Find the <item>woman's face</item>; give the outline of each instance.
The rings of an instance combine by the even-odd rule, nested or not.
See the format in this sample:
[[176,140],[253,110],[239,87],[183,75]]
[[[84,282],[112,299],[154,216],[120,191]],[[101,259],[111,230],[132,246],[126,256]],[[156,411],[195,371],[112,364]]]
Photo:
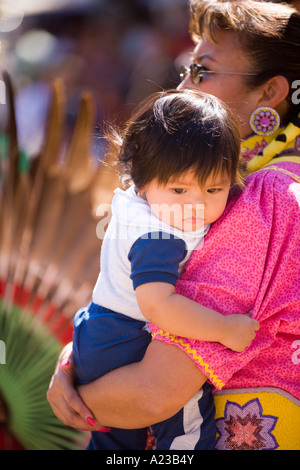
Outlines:
[[[249,124],[249,120],[252,113],[259,105],[259,100],[261,97],[261,88],[252,89],[245,85],[246,76],[235,74],[227,74],[217,73],[215,74],[204,74],[201,83],[197,85],[193,84],[189,74],[187,76],[179,86],[179,88],[194,88],[213,95],[225,102],[230,108],[238,119],[242,138],[249,136],[252,132]],[[249,60],[245,55],[239,46],[235,33],[219,31],[216,35],[217,43],[211,42],[206,36],[195,48],[193,54],[193,62],[201,65],[210,71],[217,72],[232,72],[253,73],[252,67]]]

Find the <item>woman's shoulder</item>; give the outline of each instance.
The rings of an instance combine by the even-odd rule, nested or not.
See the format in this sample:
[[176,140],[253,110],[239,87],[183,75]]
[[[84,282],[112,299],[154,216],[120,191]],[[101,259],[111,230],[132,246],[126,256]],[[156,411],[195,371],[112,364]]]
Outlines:
[[258,197],[263,199],[265,198],[269,199],[294,201],[299,205],[300,177],[300,157],[299,159],[299,163],[295,161],[285,161],[282,159],[274,162],[249,175],[246,179],[245,195],[251,197],[251,195],[256,198]]
[[285,166],[286,173],[273,168],[263,169],[249,175],[246,179],[244,190],[233,191],[224,214],[215,225],[224,225],[225,221],[229,222],[229,226],[236,221],[242,232],[245,233],[245,227],[254,230],[254,227],[261,227],[261,229],[270,229],[273,225],[275,216],[277,223],[285,224],[294,223],[296,219],[300,219],[300,165],[295,177],[299,177],[299,183],[294,178],[290,166],[288,171]]

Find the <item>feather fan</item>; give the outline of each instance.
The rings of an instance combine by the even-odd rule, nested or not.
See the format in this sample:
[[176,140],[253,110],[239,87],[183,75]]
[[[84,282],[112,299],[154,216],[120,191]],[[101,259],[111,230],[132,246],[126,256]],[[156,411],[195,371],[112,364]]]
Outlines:
[[88,91],[82,94],[76,122],[68,147],[65,141],[65,108],[66,96],[63,84],[60,80],[55,80],[43,148],[39,156],[28,162],[18,147],[13,88],[10,78],[6,73],[5,79],[10,116],[4,136],[7,140],[7,154],[0,154],[0,339],[2,347],[0,358],[0,446],[13,448],[36,449],[75,449],[83,447],[82,433],[66,427],[54,415],[46,399],[46,393],[62,345],[72,340],[73,318],[76,310],[89,302],[99,268],[100,241],[96,234],[96,209],[98,205],[111,202],[113,191],[119,184],[114,165],[96,165],[90,151],[94,125],[94,99]]

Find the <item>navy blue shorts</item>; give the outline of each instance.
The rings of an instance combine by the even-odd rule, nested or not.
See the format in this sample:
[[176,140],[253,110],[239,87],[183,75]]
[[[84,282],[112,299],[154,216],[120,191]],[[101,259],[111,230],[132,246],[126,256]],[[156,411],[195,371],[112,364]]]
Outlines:
[[140,361],[142,359],[151,340],[151,335],[145,328],[145,322],[136,320],[95,304],[91,303],[88,307],[80,310],[76,313],[74,321],[73,348],[76,370],[78,379],[81,384],[88,383],[103,375],[109,371],[127,364]]

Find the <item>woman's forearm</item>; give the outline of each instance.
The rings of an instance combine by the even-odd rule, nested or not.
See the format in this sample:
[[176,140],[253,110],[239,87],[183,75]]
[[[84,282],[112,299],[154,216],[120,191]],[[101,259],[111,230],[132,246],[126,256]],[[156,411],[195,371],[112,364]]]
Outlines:
[[148,348],[144,358],[141,362],[132,364],[113,371],[89,384],[78,388],[79,393],[87,406],[101,425],[123,428],[138,428],[145,427],[168,418],[172,416],[186,404],[204,384],[206,378],[188,356],[176,346],[168,345],[160,341],[154,340]]

